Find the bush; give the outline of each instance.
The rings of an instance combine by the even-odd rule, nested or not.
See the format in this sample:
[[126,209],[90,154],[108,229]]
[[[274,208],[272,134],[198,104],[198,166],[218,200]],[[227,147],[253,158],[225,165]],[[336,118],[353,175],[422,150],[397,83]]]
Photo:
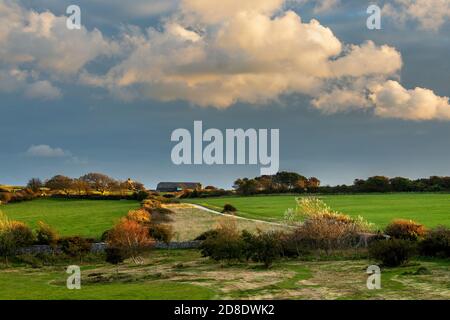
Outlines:
[[152,199],[146,199],[141,202],[142,209],[143,208],[148,210],[149,209],[160,208],[161,206],[161,201]]
[[296,229],[292,232],[288,233],[282,235],[280,240],[281,244],[282,255],[286,257],[297,257],[310,254],[310,252],[313,246],[311,243],[311,239],[306,239],[302,229]]
[[7,192],[0,192],[0,203],[6,204],[7,203],[11,200],[12,196],[11,193]]
[[439,257],[450,258],[450,229],[443,226],[439,226],[427,232],[427,233],[423,240],[419,244],[419,250],[420,254],[426,256]]
[[303,246],[313,249],[323,249],[327,251],[351,247],[357,244],[359,239],[359,234],[363,233],[370,232],[374,225],[367,222],[361,217],[353,218],[333,210],[322,201],[316,198],[306,197],[297,199],[298,206],[296,210],[289,209],[285,213],[285,219],[288,223],[295,224],[301,223],[295,232],[295,239],[296,243],[294,246],[298,248],[298,244],[301,242]]
[[129,211],[126,217],[129,220],[134,221],[141,224],[149,224],[151,220],[151,217],[148,211],[144,209],[140,209],[136,210],[133,210]]
[[241,261],[245,256],[245,244],[241,236],[237,230],[236,222],[230,219],[226,220],[225,219],[220,222],[215,234],[211,232],[209,236],[204,240],[200,246],[200,249],[203,256],[212,258],[213,260],[220,261]]
[[105,251],[106,255],[106,262],[107,262],[114,265],[118,265],[118,264],[123,262],[126,258],[126,257],[124,253],[120,248],[114,247],[107,247]]
[[38,224],[38,228],[36,231],[36,240],[38,244],[55,246],[59,240],[59,236],[56,230],[51,227],[45,223],[39,220]]
[[246,253],[246,258],[256,262],[262,262],[267,269],[272,265],[274,261],[281,258],[282,252],[281,240],[282,234],[278,232],[260,232],[256,235],[252,235],[248,232],[244,231],[242,235],[243,240]]
[[133,194],[133,198],[138,201],[142,201],[147,198],[150,194],[146,191],[142,190],[141,191],[135,192]]
[[82,258],[88,253],[90,252],[93,240],[91,239],[87,239],[80,237],[76,236],[74,237],[70,237],[62,238],[60,241],[61,246],[61,250],[66,254],[72,257],[78,257],[82,263]]
[[372,243],[369,247],[369,256],[374,259],[382,262],[383,265],[389,267],[394,267],[399,266],[407,262],[411,258],[415,251],[415,247],[411,241],[400,239],[388,239],[386,240],[376,241]]
[[149,235],[153,238],[158,241],[161,241],[167,244],[171,241],[174,235],[173,228],[171,225],[165,224],[155,224],[149,227]]
[[410,240],[415,241],[424,236],[426,232],[424,226],[412,220],[397,219],[391,222],[385,229],[385,233],[390,236],[397,239]]
[[21,247],[25,247],[30,245],[33,244],[33,243],[35,239],[32,230],[25,224],[21,222],[17,221],[12,221],[11,223],[9,232],[11,232],[11,235],[16,247],[20,248]]
[[123,218],[114,227],[108,234],[108,240],[107,240],[109,247],[112,247],[120,249],[125,257],[131,257],[136,264],[137,260],[139,254],[146,249],[150,248],[154,244],[154,240],[149,236],[149,228],[146,226],[138,223],[134,221]]
[[225,204],[223,209],[222,212],[223,213],[231,212],[232,213],[236,212],[238,210],[235,207],[230,204]]
[[327,251],[338,249],[349,248],[356,244],[359,237],[360,230],[351,218],[343,215],[316,215],[306,219],[303,224],[296,229],[295,233],[296,241],[311,249],[323,249]]
[[8,264],[8,256],[9,256],[15,252],[16,248],[14,240],[10,231],[11,227],[11,221],[4,215],[0,212],[0,255],[2,255],[5,259],[5,263]]
[[8,263],[8,257],[15,254],[15,253],[18,248],[32,244],[34,239],[33,234],[30,228],[21,222],[9,220],[6,216],[0,213],[0,255],[4,257],[7,265]]

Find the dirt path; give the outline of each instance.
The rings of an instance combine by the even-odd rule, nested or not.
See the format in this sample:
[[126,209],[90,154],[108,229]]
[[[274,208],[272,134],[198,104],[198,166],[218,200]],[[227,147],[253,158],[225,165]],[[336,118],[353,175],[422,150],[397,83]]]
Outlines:
[[223,216],[227,216],[232,217],[239,219],[250,221],[267,224],[278,226],[287,227],[292,227],[285,224],[273,222],[270,222],[262,220],[247,218],[235,215],[223,213],[218,211],[213,210],[203,206],[195,204],[187,204],[195,208],[211,213]]

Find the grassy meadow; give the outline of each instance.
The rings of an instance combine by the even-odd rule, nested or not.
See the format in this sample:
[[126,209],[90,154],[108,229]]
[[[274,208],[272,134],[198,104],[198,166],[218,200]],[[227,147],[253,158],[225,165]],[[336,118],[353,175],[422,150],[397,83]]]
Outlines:
[[87,262],[82,267],[81,290],[67,290],[66,285],[67,274],[64,272],[69,262],[35,269],[19,263],[0,271],[0,299],[182,299],[358,299],[450,299],[450,266],[448,262],[437,260],[413,260],[406,266],[382,269],[382,290],[367,290],[366,285],[367,276],[366,269],[371,262],[361,257],[345,260],[340,257],[329,257],[325,260],[317,260],[311,257],[303,260],[282,260],[269,269],[263,269],[261,265],[250,263],[221,264],[202,257],[197,250],[155,250],[144,257],[142,265],[135,265],[130,262],[120,265],[119,269],[100,260]]
[[[366,288],[367,266],[376,263],[367,258],[367,249],[362,248],[346,250],[327,255],[320,251],[302,256],[298,259],[283,259],[277,262],[269,269],[263,268],[261,264],[246,262],[224,263],[202,257],[198,250],[154,250],[144,254],[142,264],[135,264],[128,259],[117,268],[104,261],[104,256],[91,254],[82,261],[82,290],[70,290],[66,288],[67,275],[65,271],[68,265],[81,263],[66,257],[56,257],[53,263],[36,265],[36,258],[29,256],[19,257],[7,265],[0,263],[0,299],[155,299],[195,299],[372,299],[450,299],[450,264],[448,259],[413,259],[403,266],[394,268],[382,268],[382,290],[370,290]],[[116,221],[131,209],[139,207],[138,201],[41,199],[22,203],[3,205],[0,209],[12,219],[24,221],[33,226],[40,220],[47,222],[65,235],[83,235],[97,238]],[[329,205],[346,213],[363,215],[370,221],[381,224],[398,217],[412,218],[427,225],[444,223],[449,225],[447,195],[439,194],[389,195],[329,196],[323,198]],[[295,205],[295,196],[277,196],[235,197],[215,199],[196,199],[196,202],[219,210],[226,202],[238,207],[239,215],[266,220],[281,220],[284,210]],[[218,224],[223,217],[194,208],[186,204],[174,204],[168,206],[174,212],[169,215],[175,232],[174,241],[190,240]],[[252,231],[285,228],[262,222],[236,219],[238,228]]]
[[118,219],[126,215],[128,211],[139,207],[140,203],[136,201],[126,200],[78,200],[56,199],[37,199],[39,200],[28,201],[0,206],[0,210],[11,219],[22,221],[26,223],[32,228],[36,227],[38,221],[42,221],[54,227],[62,236],[77,235],[99,239],[104,231],[112,227]]
[[[317,196],[334,209],[351,216],[362,216],[379,227],[383,227],[392,220],[398,218],[411,219],[423,224],[428,227],[433,227],[439,225],[443,225],[450,226],[450,194],[430,193],[396,193],[392,194],[337,195]],[[187,202],[195,203],[213,209],[220,211],[226,203],[232,204],[238,211],[238,215],[244,217],[269,221],[282,221],[284,213],[288,208],[295,208],[296,204],[295,199],[298,196],[292,195],[270,195],[266,196],[239,197],[241,196],[214,198],[192,199],[186,199]]]

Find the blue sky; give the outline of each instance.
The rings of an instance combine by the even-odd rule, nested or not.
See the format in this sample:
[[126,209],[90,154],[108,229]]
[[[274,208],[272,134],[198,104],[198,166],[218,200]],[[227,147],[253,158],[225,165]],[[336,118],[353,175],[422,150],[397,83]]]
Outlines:
[[[23,184],[31,177],[47,178],[57,174],[79,176],[87,172],[100,171],[118,178],[136,178],[152,188],[160,181],[189,180],[229,188],[237,177],[259,175],[259,166],[176,166],[171,163],[170,153],[174,143],[170,141],[170,133],[179,127],[192,130],[193,120],[202,120],[205,128],[280,128],[280,169],[297,171],[307,176],[316,176],[325,184],[351,183],[353,179],[376,175],[419,177],[433,175],[450,175],[449,159],[450,108],[446,97],[450,96],[450,6],[428,13],[415,14],[413,10],[394,1],[379,2],[380,8],[388,4],[397,11],[384,7],[382,17],[382,30],[367,30],[366,23],[368,1],[341,1],[320,11],[318,1],[292,1],[280,5],[281,0],[263,0],[254,6],[235,6],[233,0],[223,9],[224,15],[213,16],[203,0],[169,1],[76,1],[81,6],[83,31],[58,30],[65,21],[65,9],[72,1],[0,1],[0,17],[16,28],[0,31],[0,162],[0,184]],[[260,51],[250,46],[253,34],[246,38],[246,27],[256,28],[264,41]],[[307,40],[311,33],[321,36],[319,40]],[[309,24],[312,18],[319,20],[317,25]],[[232,26],[240,26],[240,32],[233,32]],[[284,31],[283,27],[291,25],[293,29]],[[277,70],[288,65],[285,71]],[[238,20],[244,15],[248,20]]]

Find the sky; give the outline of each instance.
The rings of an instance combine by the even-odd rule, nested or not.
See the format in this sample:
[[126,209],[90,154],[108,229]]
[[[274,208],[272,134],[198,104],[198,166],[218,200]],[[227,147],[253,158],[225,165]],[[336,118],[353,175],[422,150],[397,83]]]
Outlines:
[[[142,181],[151,189],[160,181],[195,181],[229,189],[236,178],[258,176],[261,170],[259,165],[174,165],[171,159],[171,151],[175,144],[170,138],[174,129],[185,128],[192,131],[194,120],[202,120],[204,128],[280,129],[280,170],[294,171],[319,178],[323,185],[349,184],[355,179],[374,175],[399,176],[414,178],[450,174],[450,2],[446,0],[403,0],[381,1],[341,0],[224,0],[220,2],[205,0],[95,0],[0,0],[0,184],[24,185],[32,176],[44,179],[60,174],[76,177],[88,172],[102,172],[120,179],[132,178]],[[369,30],[366,25],[368,6],[374,3],[381,8],[381,30]],[[68,30],[66,8],[73,3],[81,8],[81,29]]]

